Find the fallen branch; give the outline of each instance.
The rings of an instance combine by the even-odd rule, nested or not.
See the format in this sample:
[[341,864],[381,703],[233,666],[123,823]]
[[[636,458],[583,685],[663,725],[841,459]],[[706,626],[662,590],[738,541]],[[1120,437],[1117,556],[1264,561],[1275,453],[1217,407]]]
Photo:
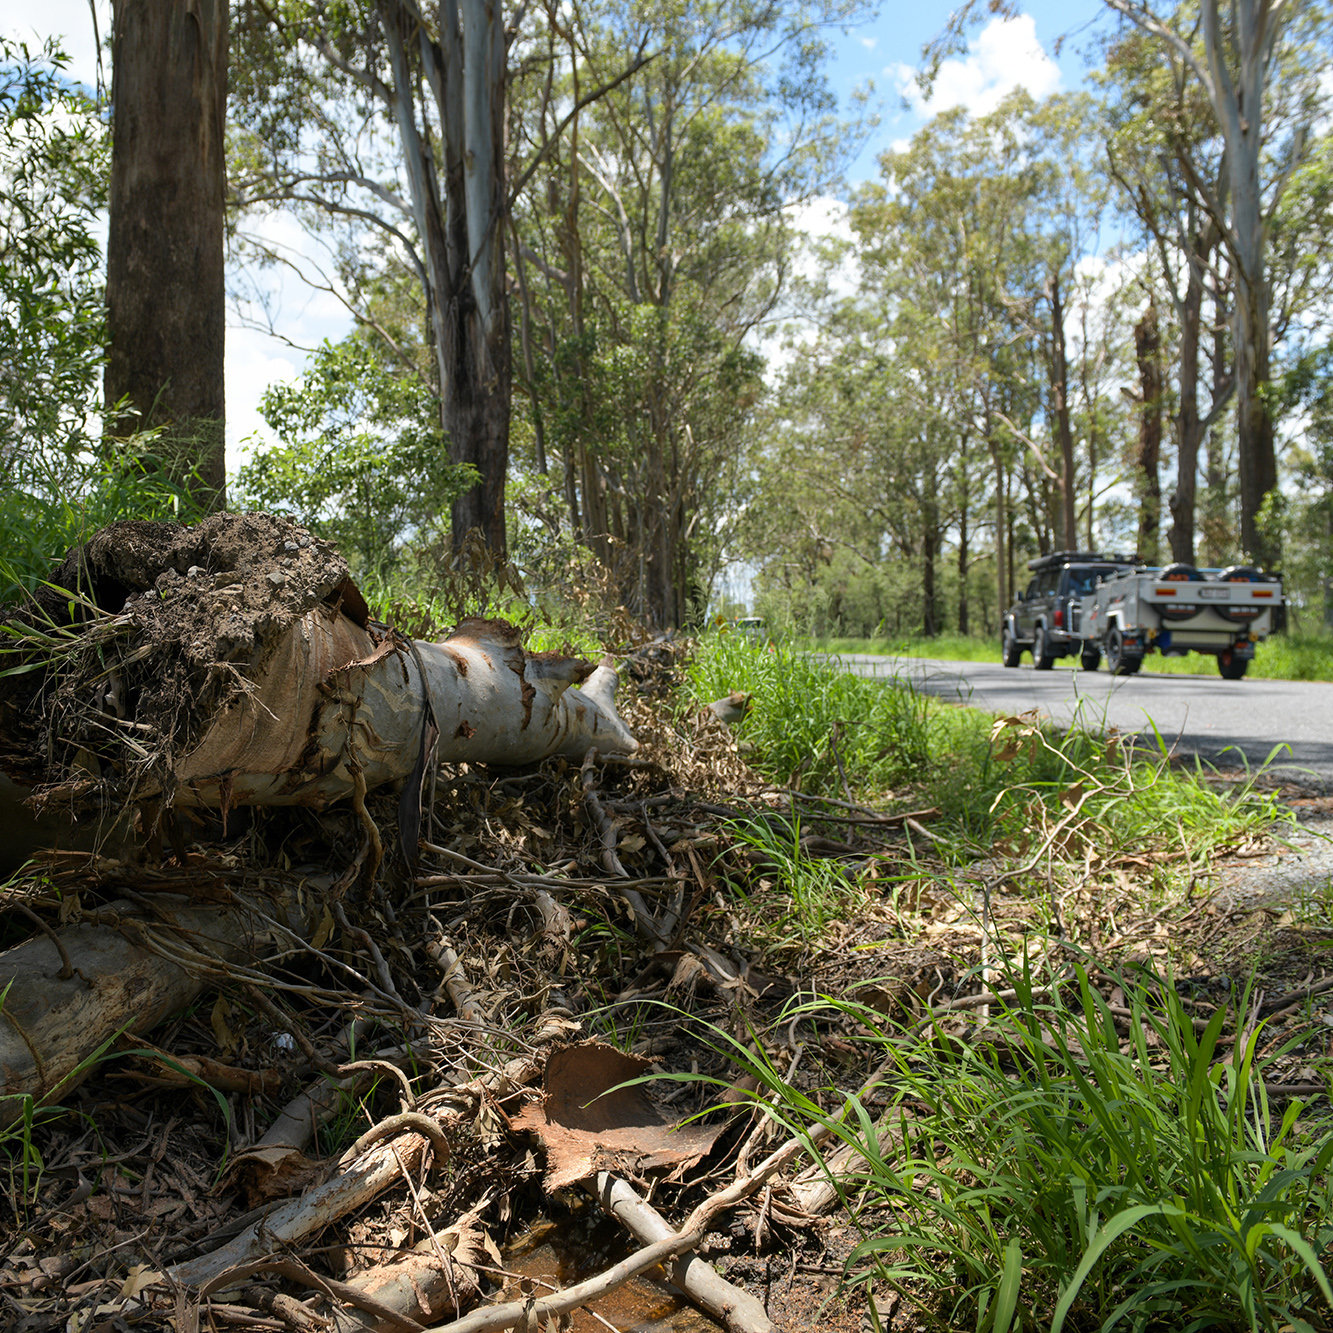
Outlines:
[[223,1274],[251,1263],[278,1247],[295,1243],[371,1200],[397,1181],[404,1170],[418,1170],[428,1142],[423,1134],[409,1133],[394,1141],[376,1146],[331,1180],[274,1209],[227,1244],[199,1258],[176,1265],[168,1271],[171,1278],[182,1285],[201,1288],[216,1281]]
[[1260,1009],[1260,1018],[1266,1018],[1272,1016],[1291,1005],[1320,994],[1333,990],[1333,976],[1325,976],[1319,980],[1294,989],[1265,1002]]
[[[692,1251],[702,1241],[713,1213],[697,1210],[680,1230],[675,1233],[667,1222],[623,1180],[603,1172],[596,1179],[596,1194],[604,1210],[622,1223],[637,1238],[650,1246],[640,1254],[670,1246],[667,1270],[670,1281],[693,1302],[724,1323],[731,1333],[770,1333],[774,1328],[762,1302],[729,1282]],[[728,1207],[760,1187],[764,1180],[747,1176],[748,1189],[718,1208]]]
[[[614,823],[605,812],[597,795],[595,765],[597,750],[590,747],[584,756],[581,772],[584,803],[601,839],[603,849],[602,860],[609,873],[622,881],[630,879],[616,853],[617,830]],[[666,941],[660,926],[641,894],[634,889],[614,883],[613,888],[620,893],[630,907],[638,930],[657,951],[664,949]]]
[[443,974],[441,985],[447,992],[458,1016],[464,1023],[479,1026],[483,1023],[483,1014],[474,999],[456,952],[445,944],[441,937],[427,943],[427,953]]
[[[188,906],[163,895],[153,897],[154,920],[130,901],[120,900],[89,914],[83,922],[59,929],[57,942],[43,934],[0,953],[0,988],[5,990],[0,1033],[0,1125],[22,1116],[27,1099],[39,1106],[66,1095],[96,1068],[96,1056],[122,1033],[145,1034],[224,977],[227,964],[257,964],[276,940],[264,919],[281,919],[298,935],[310,932],[327,878],[302,881],[294,878],[277,884],[262,913],[252,901],[236,893],[230,906]],[[74,975],[62,976],[68,960]]]

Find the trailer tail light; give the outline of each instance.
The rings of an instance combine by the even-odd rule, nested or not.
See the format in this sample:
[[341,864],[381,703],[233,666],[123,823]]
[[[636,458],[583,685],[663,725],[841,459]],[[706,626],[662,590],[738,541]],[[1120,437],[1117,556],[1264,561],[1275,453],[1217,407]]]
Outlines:
[[1156,595],[1162,597],[1172,597],[1176,595],[1176,589],[1172,588],[1156,587]]
[[1057,608],[1054,612],[1054,624],[1056,628],[1063,628],[1065,621],[1065,614],[1063,608]]
[[1271,590],[1260,590],[1256,589],[1252,593],[1253,598],[1272,598],[1273,594]]

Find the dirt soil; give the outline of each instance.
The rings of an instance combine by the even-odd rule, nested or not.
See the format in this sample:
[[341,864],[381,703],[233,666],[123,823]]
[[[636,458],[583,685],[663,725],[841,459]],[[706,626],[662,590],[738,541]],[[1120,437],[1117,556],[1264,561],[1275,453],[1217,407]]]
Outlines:
[[[194,526],[130,520],[108,526],[66,555],[49,580],[9,623],[32,636],[28,647],[6,655],[49,665],[0,682],[0,771],[29,786],[96,780],[113,785],[191,747],[205,725],[257,676],[287,628],[319,603],[335,604],[363,626],[368,610],[336,548],[287,518],[261,513],[215,515]],[[62,627],[87,625],[95,609],[114,618],[89,635],[62,643]]]

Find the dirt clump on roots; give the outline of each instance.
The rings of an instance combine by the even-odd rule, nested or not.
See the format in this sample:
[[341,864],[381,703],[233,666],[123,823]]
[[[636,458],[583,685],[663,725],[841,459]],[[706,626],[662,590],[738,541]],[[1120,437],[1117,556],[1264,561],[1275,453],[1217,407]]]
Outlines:
[[322,603],[335,605],[364,627],[369,612],[336,548],[287,518],[264,513],[216,514],[193,526],[164,522],[124,521],[100,530],[86,543],[70,550],[48,580],[8,623],[28,670],[3,682],[0,705],[0,766],[18,780],[88,793],[168,773],[172,758],[188,751],[213,717],[249,687],[293,623]]

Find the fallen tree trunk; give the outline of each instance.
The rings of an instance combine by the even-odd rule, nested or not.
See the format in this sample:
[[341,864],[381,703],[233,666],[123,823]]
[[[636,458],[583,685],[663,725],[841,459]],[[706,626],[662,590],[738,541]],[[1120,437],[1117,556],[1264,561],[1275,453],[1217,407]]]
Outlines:
[[265,514],[222,514],[193,527],[133,522],[111,525],[68,554],[53,578],[8,624],[0,660],[0,764],[12,779],[52,796],[108,808],[147,799],[225,810],[238,805],[327,805],[388,783],[419,782],[441,760],[522,767],[557,754],[579,761],[590,751],[628,755],[638,746],[615,712],[616,673],[609,657],[598,666],[556,653],[525,653],[518,629],[501,620],[467,618],[442,642],[416,641],[375,623],[336,550],[288,520]]
[[639,747],[615,712],[616,673],[609,657],[599,666],[554,654],[525,654],[518,631],[501,621],[466,620],[442,643],[409,641],[390,634],[378,638],[333,608],[320,606],[287,632],[251,693],[241,696],[174,767],[178,802],[208,806],[301,804],[319,807],[352,795],[361,782],[366,789],[407,779],[425,760],[523,766],[556,755],[581,761],[589,749],[626,755]]
[[[251,905],[239,899],[233,906],[190,906],[177,899],[156,902],[159,920],[148,921],[130,902],[117,901],[90,914],[85,922],[37,936],[0,954],[0,1125],[20,1117],[28,1097],[39,1105],[69,1094],[95,1067],[100,1054],[123,1032],[145,1033],[187,1005],[219,979],[221,964],[260,961],[274,940]],[[263,905],[263,913],[303,936],[310,932],[322,907],[320,890],[329,884],[327,878],[281,885]]]

